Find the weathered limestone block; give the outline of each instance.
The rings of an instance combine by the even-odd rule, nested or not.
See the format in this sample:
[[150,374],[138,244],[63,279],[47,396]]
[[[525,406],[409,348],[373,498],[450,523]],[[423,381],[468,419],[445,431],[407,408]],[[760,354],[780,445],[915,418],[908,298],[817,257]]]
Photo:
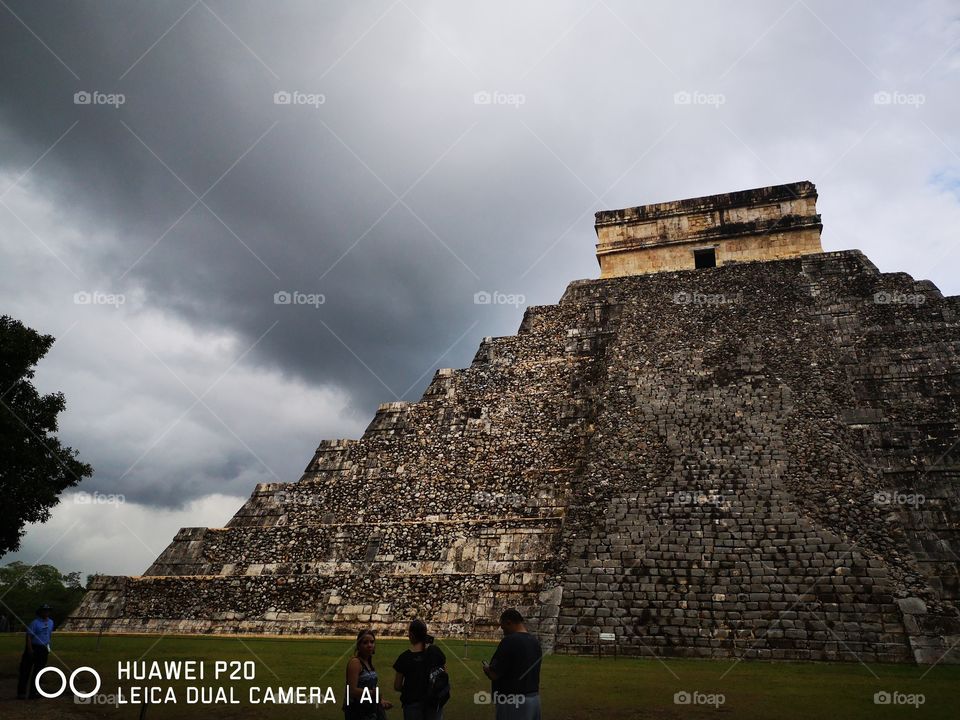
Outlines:
[[820,241],[821,223],[816,211],[817,189],[809,181],[791,184],[596,213],[597,256],[603,278],[700,268],[695,253],[708,256],[708,266],[748,261],[781,259],[822,252]]

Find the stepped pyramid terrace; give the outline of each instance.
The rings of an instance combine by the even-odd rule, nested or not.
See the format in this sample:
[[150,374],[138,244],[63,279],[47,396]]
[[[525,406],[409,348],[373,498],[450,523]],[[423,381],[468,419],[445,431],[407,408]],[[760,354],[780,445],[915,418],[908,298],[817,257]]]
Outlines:
[[960,496],[960,300],[904,273],[881,273],[861,251],[822,252],[814,184],[798,183],[596,213],[598,278],[571,282],[557,304],[528,307],[516,335],[483,338],[469,368],[439,369],[418,402],[382,404],[360,439],[323,439],[298,481],[258,485],[225,528],[183,528],[141,577],[97,577],[66,629],[107,632],[353,634],[361,627],[403,636],[410,618],[423,617],[437,636],[498,637],[498,614],[507,607],[520,608],[545,646],[559,653],[595,652],[599,633],[615,633],[621,654],[934,663],[960,661],[958,508]]

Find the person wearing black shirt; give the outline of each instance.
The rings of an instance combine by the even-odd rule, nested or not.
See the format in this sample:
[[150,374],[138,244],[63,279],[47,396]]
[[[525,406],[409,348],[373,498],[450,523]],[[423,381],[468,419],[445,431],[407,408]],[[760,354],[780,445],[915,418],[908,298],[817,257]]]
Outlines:
[[541,710],[539,692],[540,668],[542,657],[542,651],[539,641],[527,631],[522,615],[516,609],[508,609],[501,615],[500,624],[504,637],[498,646],[490,663],[483,663],[484,672],[492,682],[492,695],[497,720],[541,720]]
[[437,668],[445,668],[446,660],[442,651],[433,645],[434,637],[428,634],[426,624],[418,618],[410,623],[408,636],[412,647],[399,656],[393,666],[396,672],[394,689],[400,691],[404,720],[442,720],[442,707],[438,707],[429,697],[430,673]]

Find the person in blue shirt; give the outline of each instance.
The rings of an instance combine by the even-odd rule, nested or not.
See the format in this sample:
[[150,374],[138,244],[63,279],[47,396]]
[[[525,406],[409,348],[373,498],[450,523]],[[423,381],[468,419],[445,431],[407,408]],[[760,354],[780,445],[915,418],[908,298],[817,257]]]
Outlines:
[[35,699],[40,697],[33,680],[40,671],[46,666],[49,653],[54,623],[50,616],[50,605],[43,604],[36,612],[36,618],[27,626],[25,648],[20,663],[17,693],[18,698],[23,699],[27,697],[27,692],[29,687],[29,698]]

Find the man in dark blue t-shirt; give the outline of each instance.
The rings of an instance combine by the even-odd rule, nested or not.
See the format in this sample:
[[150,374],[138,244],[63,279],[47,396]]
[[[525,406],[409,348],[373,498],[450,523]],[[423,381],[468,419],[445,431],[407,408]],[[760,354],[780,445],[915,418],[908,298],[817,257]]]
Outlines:
[[46,666],[54,625],[53,621],[49,616],[51,607],[45,604],[36,611],[36,618],[27,626],[25,647],[20,663],[17,691],[18,698],[25,698],[29,688],[29,698],[35,698],[41,697],[36,688],[35,677]]
[[501,615],[500,624],[504,637],[498,646],[490,663],[483,663],[483,671],[492,681],[492,700],[495,706],[497,720],[540,720],[541,714],[539,690],[540,667],[542,659],[542,651],[539,641],[527,631],[522,615],[516,609],[508,609]]

